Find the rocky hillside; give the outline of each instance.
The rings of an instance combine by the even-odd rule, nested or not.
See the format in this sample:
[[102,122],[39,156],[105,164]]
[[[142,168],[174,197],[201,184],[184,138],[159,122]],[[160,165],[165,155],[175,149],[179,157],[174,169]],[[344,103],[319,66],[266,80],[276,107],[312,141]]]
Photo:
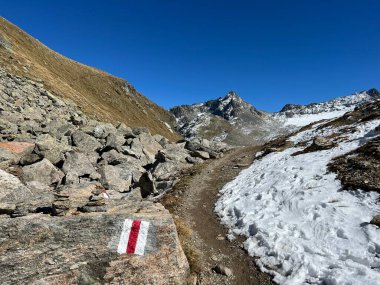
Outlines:
[[347,112],[352,111],[354,108],[363,104],[380,100],[380,93],[375,89],[371,89],[357,93],[347,96],[340,97],[321,103],[314,103],[306,105],[286,104],[280,112],[273,114],[273,117],[284,122],[285,125],[303,126],[318,120],[335,118],[340,116]]
[[27,77],[44,85],[45,89],[61,98],[69,99],[76,103],[83,112],[93,118],[109,122],[122,122],[132,127],[148,127],[153,134],[160,134],[171,140],[176,140],[181,137],[172,130],[173,118],[169,113],[139,93],[134,87],[124,80],[113,76],[102,71],[79,63],[69,59],[53,51],[0,16],[0,65],[12,74]]
[[[178,240],[175,226],[171,216],[159,203],[152,203],[177,182],[183,169],[221,155],[221,149],[205,140],[170,143],[168,139],[158,134],[152,135],[147,128],[131,128],[123,123],[113,124],[94,120],[87,116],[74,104],[57,97],[44,88],[44,84],[27,78],[13,75],[0,67],[0,261],[1,265],[0,284],[123,284],[169,284],[184,284],[188,273],[188,264]],[[144,253],[143,257],[119,252],[125,224],[128,220],[142,220],[150,224]]]
[[235,93],[231,91],[224,97],[198,104],[178,106],[170,110],[177,120],[178,131],[187,138],[202,137],[211,140],[224,142],[233,145],[251,145],[260,143],[279,133],[279,123],[266,113],[258,110],[244,100]]

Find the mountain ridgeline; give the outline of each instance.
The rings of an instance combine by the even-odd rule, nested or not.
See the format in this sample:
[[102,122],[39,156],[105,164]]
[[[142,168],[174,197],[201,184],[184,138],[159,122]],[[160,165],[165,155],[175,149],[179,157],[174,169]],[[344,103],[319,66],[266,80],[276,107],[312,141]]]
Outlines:
[[233,145],[244,145],[257,144],[270,138],[273,133],[278,133],[277,129],[280,124],[275,120],[268,113],[258,110],[238,96],[235,92],[231,91],[224,97],[202,103],[191,105],[184,105],[175,107],[170,110],[177,120],[177,130],[186,138],[202,137],[211,140],[221,141]]
[[169,111],[176,117],[177,123],[177,130],[186,138],[204,137],[210,140],[221,141],[233,145],[251,145],[260,144],[274,138],[316,121],[336,118],[364,104],[380,100],[380,92],[373,88],[368,90],[357,93],[347,96],[340,97],[321,103],[313,103],[308,105],[286,104],[279,113],[271,113],[258,110],[250,104],[245,101],[234,92],[230,92],[224,97],[202,103],[174,107]]

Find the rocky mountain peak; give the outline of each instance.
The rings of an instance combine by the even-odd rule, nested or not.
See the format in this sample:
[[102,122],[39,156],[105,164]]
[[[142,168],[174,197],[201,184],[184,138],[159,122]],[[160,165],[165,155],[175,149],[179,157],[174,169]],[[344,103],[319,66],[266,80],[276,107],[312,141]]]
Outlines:
[[229,91],[225,96],[226,97],[219,98],[219,100],[217,101],[230,103],[232,102],[236,104],[246,103],[238,94],[233,91]]
[[229,91],[225,97],[223,98],[226,99],[241,99],[239,95],[233,91]]
[[380,93],[376,88],[372,88],[366,91],[366,93],[372,97],[377,98],[379,98],[380,100]]

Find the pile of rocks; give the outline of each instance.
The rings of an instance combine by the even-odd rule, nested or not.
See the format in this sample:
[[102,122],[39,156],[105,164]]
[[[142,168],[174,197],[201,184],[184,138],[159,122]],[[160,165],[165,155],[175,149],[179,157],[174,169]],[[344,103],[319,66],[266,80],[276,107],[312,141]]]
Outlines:
[[[20,242],[19,237],[9,234],[17,228],[33,236],[26,228],[31,219],[37,228],[45,228],[47,236],[42,240],[37,236],[27,242],[30,261],[37,258],[41,248],[47,247],[46,240],[54,246],[60,227],[63,232],[74,231],[79,237],[55,245],[62,251],[61,256],[68,254],[67,250],[78,249],[78,256],[84,257],[70,260],[53,261],[46,267],[61,276],[58,282],[78,278],[84,273],[91,284],[102,283],[102,275],[107,275],[108,281],[115,277],[105,272],[88,277],[89,255],[79,248],[86,248],[83,242],[91,244],[90,240],[111,238],[110,232],[117,232],[108,220],[116,219],[117,228],[122,226],[122,217],[133,217],[147,211],[150,220],[156,220],[157,239],[171,240],[173,245],[169,251],[164,245],[158,246],[155,254],[164,253],[168,266],[174,265],[173,260],[177,260],[181,265],[173,280],[181,280],[187,271],[187,264],[177,238],[174,224],[168,212],[143,198],[158,197],[173,187],[181,170],[192,165],[222,155],[225,146],[212,144],[205,140],[185,141],[174,143],[159,135],[153,135],[145,128],[130,128],[122,123],[115,125],[94,120],[86,116],[73,103],[63,101],[46,90],[43,83],[11,75],[0,68],[0,212],[1,240],[6,242],[0,248],[0,252],[6,252],[0,259],[1,264],[8,264],[16,274],[13,281],[28,283],[37,280],[45,280],[39,267],[32,267],[27,270],[10,257],[18,255],[17,247],[12,246]],[[76,223],[82,220],[78,217],[86,216],[96,224],[109,230],[96,232],[96,226],[83,229],[84,237]],[[108,251],[102,248],[100,254],[108,264],[120,259],[106,255]],[[64,273],[59,269],[61,262],[70,263],[75,270]],[[7,277],[0,273],[0,284],[7,284]],[[159,269],[157,275],[151,274],[149,278],[159,278]],[[126,280],[130,278],[123,273],[117,272]],[[176,256],[167,255],[174,250]],[[57,255],[46,249],[53,257]],[[60,221],[60,217],[71,218]],[[78,269],[87,268],[85,273]],[[86,220],[84,226],[92,223]],[[114,267],[115,272],[120,270]]]
[[[151,135],[147,128],[136,128],[132,129],[121,123],[114,125],[93,120],[84,115],[75,105],[65,102],[45,90],[42,82],[35,82],[8,74],[4,70],[0,70],[0,168],[21,180],[24,188],[33,193],[33,197],[17,201],[10,199],[13,205],[7,205],[4,199],[0,199],[4,209],[0,210],[14,216],[37,212],[42,208],[46,211],[50,210],[52,215],[69,215],[79,212],[92,212],[107,211],[111,203],[104,203],[103,195],[113,202],[140,195],[144,198],[151,196],[157,196],[166,192],[177,182],[179,172],[185,168],[210,158],[215,158],[222,154],[223,146],[211,145],[206,139],[188,142],[171,143],[161,135]],[[15,211],[9,211],[16,205]]]

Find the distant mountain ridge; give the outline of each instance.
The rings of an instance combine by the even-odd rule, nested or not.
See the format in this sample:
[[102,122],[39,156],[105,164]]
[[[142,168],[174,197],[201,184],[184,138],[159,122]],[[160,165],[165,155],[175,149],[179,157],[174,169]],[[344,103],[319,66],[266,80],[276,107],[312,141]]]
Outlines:
[[322,103],[314,103],[306,105],[286,104],[280,112],[270,113],[259,110],[244,100],[232,91],[225,96],[217,99],[191,105],[184,105],[175,107],[169,110],[175,116],[177,123],[177,130],[186,138],[202,137],[211,140],[222,141],[234,145],[250,145],[260,143],[303,126],[316,121],[335,118],[363,104],[380,100],[380,92],[373,88],[352,95],[339,97]]
[[265,138],[272,135],[278,128],[277,121],[272,118],[268,113],[258,110],[238,96],[235,92],[231,91],[224,97],[202,103],[190,105],[184,105],[175,107],[169,110],[176,117],[177,123],[177,129],[185,138],[201,137],[212,140],[221,141],[234,145],[248,145],[254,143],[260,143]]
[[317,120],[328,119],[340,116],[347,112],[352,111],[354,108],[364,104],[380,100],[380,93],[377,89],[373,88],[366,91],[362,91],[351,95],[338,97],[334,99],[319,103],[314,103],[306,105],[288,104],[285,105],[280,112],[272,114],[273,118],[283,121],[285,125],[303,126]]

